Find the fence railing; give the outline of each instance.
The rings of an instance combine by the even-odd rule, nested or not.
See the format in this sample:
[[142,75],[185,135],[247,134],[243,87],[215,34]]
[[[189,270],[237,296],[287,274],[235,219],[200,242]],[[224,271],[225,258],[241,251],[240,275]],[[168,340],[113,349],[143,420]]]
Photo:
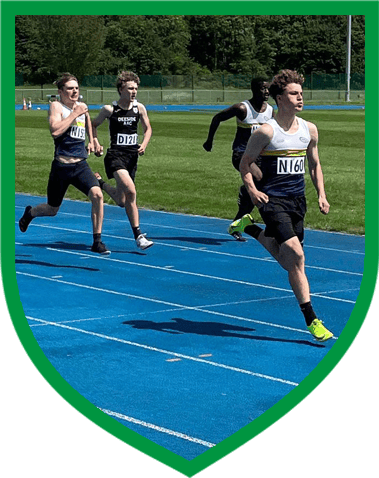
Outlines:
[[[210,90],[186,89],[146,89],[140,88],[138,91],[138,100],[142,103],[147,105],[156,104],[217,104],[224,105],[233,104],[247,99],[251,97],[251,91],[247,89],[235,90],[226,90],[222,89]],[[83,101],[91,105],[102,105],[111,103],[119,98],[118,94],[115,88],[109,89],[85,89],[81,88],[80,92],[83,97]],[[15,89],[15,104],[22,104],[24,99],[33,103],[47,103],[49,100],[49,96],[57,94],[57,90],[40,88],[30,89],[20,89]],[[304,100],[312,102],[324,102],[345,101],[346,90],[304,90]],[[365,95],[365,90],[355,90],[350,92],[350,100],[356,102],[364,103]]]
[[[172,90],[181,89],[198,89],[202,90],[221,89],[229,90],[238,89],[250,89],[251,76],[244,74],[219,74],[216,73],[208,75],[140,75],[141,82],[140,87],[147,90],[154,89],[168,89]],[[304,88],[311,90],[345,90],[347,83],[347,77],[346,73],[339,73],[329,74],[317,72],[312,72],[305,76]],[[102,89],[115,88],[117,77],[116,75],[87,75],[80,81],[81,87],[88,90],[100,88]],[[351,90],[365,90],[365,75],[361,73],[351,73],[350,78]],[[27,87],[24,83],[24,78],[22,73],[16,73],[16,86]],[[47,88],[47,84],[43,85]]]

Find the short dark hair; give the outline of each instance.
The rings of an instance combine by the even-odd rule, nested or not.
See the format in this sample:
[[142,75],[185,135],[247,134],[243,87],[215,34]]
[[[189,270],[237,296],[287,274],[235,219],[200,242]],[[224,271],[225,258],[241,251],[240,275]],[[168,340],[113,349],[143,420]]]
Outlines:
[[304,85],[303,84],[305,80],[303,75],[294,70],[286,69],[282,70],[276,75],[274,77],[269,88],[270,94],[275,101],[277,96],[283,94],[284,90],[288,84],[295,83],[300,85]]
[[270,81],[266,78],[262,77],[256,77],[251,80],[251,91],[254,92],[258,90],[262,87],[263,83],[269,82]]
[[63,73],[62,73],[60,77],[53,83],[56,84],[58,90],[62,90],[63,86],[69,81],[76,81],[78,82],[77,78],[73,75],[67,72]]
[[120,91],[128,81],[133,81],[137,83],[138,86],[140,83],[140,79],[136,73],[129,71],[123,71],[118,74],[116,85],[118,91],[120,94]]

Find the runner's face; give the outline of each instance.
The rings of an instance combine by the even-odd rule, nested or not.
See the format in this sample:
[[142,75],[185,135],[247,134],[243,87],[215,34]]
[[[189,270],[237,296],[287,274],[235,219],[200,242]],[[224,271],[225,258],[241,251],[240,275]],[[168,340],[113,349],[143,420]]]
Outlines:
[[79,87],[77,81],[73,80],[67,81],[60,91],[60,95],[63,100],[65,100],[69,102],[74,102],[78,101],[79,97]]
[[287,110],[292,110],[296,112],[302,111],[303,107],[303,95],[302,86],[296,83],[292,83],[287,85],[282,95],[277,95],[279,100],[278,105]]
[[253,92],[258,97],[260,97],[263,101],[267,101],[269,98],[269,86],[268,82],[265,82],[261,84],[260,88]]
[[137,83],[133,81],[127,81],[125,85],[122,89],[121,92],[121,96],[125,98],[130,101],[134,101],[135,100],[137,95],[138,87]]

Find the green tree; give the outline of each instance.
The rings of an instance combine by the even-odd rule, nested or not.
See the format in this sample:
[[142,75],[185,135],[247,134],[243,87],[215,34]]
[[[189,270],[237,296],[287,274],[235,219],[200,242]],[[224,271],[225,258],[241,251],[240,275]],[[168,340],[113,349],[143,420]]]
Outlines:
[[48,82],[54,80],[60,72],[68,71],[77,76],[79,80],[85,75],[95,73],[97,69],[97,63],[104,44],[105,36],[104,19],[100,16],[88,16],[35,15],[31,16],[16,16],[16,70],[25,73],[31,81]]
[[189,53],[196,63],[198,63],[213,72],[223,72],[247,74],[251,73],[256,48],[256,44],[254,40],[254,22],[253,17],[245,16],[221,16],[194,15],[185,17],[189,28],[191,36],[191,41],[189,47]]
[[[270,77],[283,68],[297,69],[306,75],[316,72],[328,74],[333,73],[346,73],[346,61],[347,16],[337,15],[242,15],[142,15],[66,16],[16,16],[16,72],[22,72],[29,81],[46,83],[54,80],[59,72],[69,71],[81,78],[86,75],[114,75],[121,70],[134,70],[140,75],[185,75],[192,74],[220,76],[228,73],[249,77],[262,76]],[[351,72],[364,76],[365,60],[365,24],[363,16],[352,16],[352,45]]]
[[113,20],[108,18],[106,42],[100,68],[103,73],[116,74],[118,70],[135,70],[139,75],[154,74],[186,74],[192,69],[193,63],[188,54],[188,45],[190,38],[188,27],[182,16],[124,16]]
[[352,16],[352,22],[351,49],[352,47],[351,56],[351,71],[355,73],[359,73],[363,75],[365,72],[365,16]]

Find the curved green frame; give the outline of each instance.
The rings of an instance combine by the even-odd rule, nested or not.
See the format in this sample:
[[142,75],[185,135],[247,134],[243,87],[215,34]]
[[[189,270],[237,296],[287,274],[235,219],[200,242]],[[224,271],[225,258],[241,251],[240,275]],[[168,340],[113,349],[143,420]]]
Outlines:
[[[293,408],[318,386],[343,357],[357,335],[369,308],[375,287],[378,265],[378,178],[379,166],[377,144],[370,144],[370,155],[366,160],[366,215],[366,252],[364,273],[359,296],[352,314],[343,332],[328,354],[300,385],[253,422],[211,449],[191,461],[184,459],[130,430],[102,412],[71,387],[52,366],[38,345],[27,322],[20,300],[16,278],[14,245],[15,239],[13,224],[15,207],[14,188],[15,169],[14,164],[14,150],[9,150],[9,146],[14,144],[14,123],[3,121],[1,126],[2,138],[7,137],[7,141],[1,144],[2,157],[8,160],[1,162],[1,268],[5,297],[14,327],[23,346],[35,366],[52,387],[71,405],[96,424],[119,439],[187,476],[192,476],[219,460],[253,438],[273,424]],[[376,139],[378,128],[378,90],[377,86],[378,70],[378,2],[332,2],[309,2],[296,5],[296,12],[303,14],[353,14],[366,15],[367,60],[366,87],[370,94],[370,101],[366,107],[368,133]],[[2,112],[14,111],[13,97],[7,93],[14,88],[14,48],[9,46],[9,38],[14,38],[14,18],[16,14],[54,14],[56,10],[55,2],[1,2],[1,36],[2,54],[1,61],[2,71],[8,74],[2,81],[1,96]],[[139,1],[134,4],[134,13],[165,14],[215,14],[214,2]],[[217,2],[217,14],[254,15],[267,13],[267,5],[248,1],[242,2]],[[97,2],[91,4],[91,14],[121,14],[124,7],[121,2]],[[278,14],[287,14],[293,2],[270,2],[270,8]],[[88,14],[88,2],[75,2],[75,14]]]

